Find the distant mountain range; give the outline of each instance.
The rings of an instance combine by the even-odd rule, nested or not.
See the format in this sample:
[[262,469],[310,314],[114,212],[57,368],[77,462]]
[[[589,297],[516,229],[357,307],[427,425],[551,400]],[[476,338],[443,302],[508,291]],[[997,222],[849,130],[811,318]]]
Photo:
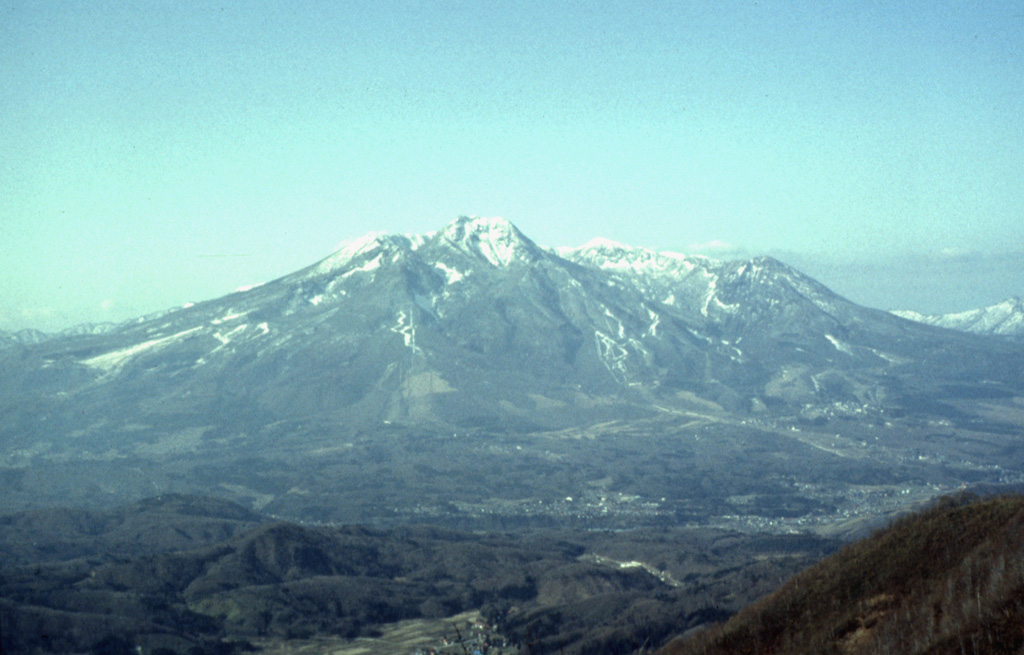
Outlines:
[[[814,461],[848,452],[830,442],[792,440],[801,421],[836,436],[847,429],[830,423],[843,420],[884,427],[895,420],[938,421],[1019,434],[1019,409],[1011,400],[1024,394],[1024,348],[1015,341],[940,329],[854,304],[772,257],[727,262],[648,250],[597,239],[579,248],[544,249],[503,219],[464,217],[423,236],[374,234],[346,243],[336,253],[302,270],[257,287],[114,326],[98,326],[48,338],[14,338],[0,353],[0,489],[16,507],[76,496],[86,502],[120,502],[158,491],[212,491],[268,509],[340,507],[338,474],[366,499],[366,471],[395,476],[409,498],[424,498],[422,484],[439,484],[438,462],[493,461],[495,473],[472,483],[461,475],[457,486],[476,501],[484,488],[495,490],[526,442],[494,441],[519,435],[600,433],[668,435],[705,425],[742,453],[766,440],[752,430],[769,430],[798,449],[760,466],[775,499],[796,461],[810,472]],[[1017,466],[1011,451],[965,456],[931,469],[944,484],[964,479],[957,467]],[[904,472],[919,443],[909,436],[865,459],[869,436],[854,441],[858,468],[876,456]],[[568,489],[619,488],[640,483],[610,476],[603,459],[590,457]],[[386,511],[411,511],[393,485],[372,494]],[[683,467],[665,471],[676,484],[711,485],[700,470]],[[557,448],[537,442],[530,473],[555,465]],[[409,445],[424,435],[469,435],[480,440],[456,447],[435,437]],[[396,448],[418,465],[402,469],[389,464]],[[961,402],[978,397],[1000,406],[995,409]],[[328,466],[316,486],[310,468]],[[988,482],[1006,476],[986,468]],[[647,456],[632,439],[630,453]],[[572,462],[583,453],[557,455]]]
[[1024,336],[1024,302],[1018,297],[1012,297],[1004,301],[984,308],[949,314],[923,314],[908,310],[898,310],[891,312],[900,317],[926,324],[950,329],[981,334],[1013,336]]
[[58,332],[45,332],[34,329],[25,329],[14,331],[8,331],[0,330],[0,348],[22,345],[31,345],[41,343],[50,339],[88,334],[99,334],[116,328],[118,324],[106,322],[104,323],[87,323],[76,325]]

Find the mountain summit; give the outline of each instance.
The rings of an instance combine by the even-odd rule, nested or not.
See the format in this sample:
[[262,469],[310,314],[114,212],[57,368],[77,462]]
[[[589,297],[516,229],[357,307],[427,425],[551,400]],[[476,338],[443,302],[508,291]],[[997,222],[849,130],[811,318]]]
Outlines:
[[438,233],[436,239],[447,243],[467,255],[485,260],[493,266],[507,266],[516,260],[528,263],[538,258],[538,247],[526,237],[510,222],[502,218],[461,217]]

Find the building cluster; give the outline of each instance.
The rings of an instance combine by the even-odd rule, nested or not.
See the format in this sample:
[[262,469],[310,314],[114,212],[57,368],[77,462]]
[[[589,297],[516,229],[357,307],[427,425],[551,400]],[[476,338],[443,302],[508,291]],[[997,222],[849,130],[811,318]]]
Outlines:
[[498,633],[494,626],[481,619],[475,619],[461,624],[454,624],[451,632],[443,636],[436,645],[417,648],[411,655],[515,655],[519,653],[519,649]]

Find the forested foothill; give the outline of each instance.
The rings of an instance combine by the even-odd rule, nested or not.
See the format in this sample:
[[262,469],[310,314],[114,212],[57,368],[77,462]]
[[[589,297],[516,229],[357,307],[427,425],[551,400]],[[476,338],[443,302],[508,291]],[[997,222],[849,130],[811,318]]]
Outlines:
[[0,517],[0,546],[5,554],[0,582],[4,653],[233,653],[322,638],[371,640],[396,621],[419,618],[440,620],[477,609],[494,631],[523,652],[580,653],[629,652],[661,643],[683,630],[724,618],[774,588],[793,573],[838,547],[838,541],[803,535],[753,536],[717,529],[656,529],[633,531],[527,531],[516,533],[468,533],[429,527],[310,526],[274,520],[228,502],[190,496],[170,495],[110,511],[34,510]]

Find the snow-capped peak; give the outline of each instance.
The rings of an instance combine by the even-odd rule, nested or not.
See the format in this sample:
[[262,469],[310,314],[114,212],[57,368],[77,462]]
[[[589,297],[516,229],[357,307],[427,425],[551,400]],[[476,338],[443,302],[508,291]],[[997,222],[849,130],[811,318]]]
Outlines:
[[378,231],[372,231],[359,237],[344,241],[337,245],[334,252],[331,257],[344,258],[350,259],[378,245],[383,237],[387,236],[386,232]]
[[507,266],[515,259],[532,259],[538,248],[510,222],[500,217],[469,217],[463,216],[449,224],[437,236],[470,255],[484,257],[492,266]]
[[380,232],[370,232],[360,237],[340,243],[337,247],[336,251],[320,262],[313,269],[313,275],[323,275],[346,268],[356,260],[373,254],[381,250],[413,251],[425,242],[433,234],[419,235],[397,235]]
[[384,232],[374,231],[353,239],[344,241],[336,246],[335,252],[320,262],[317,266],[317,273],[324,274],[342,267],[360,255],[367,253],[380,246],[382,239],[387,236]]

